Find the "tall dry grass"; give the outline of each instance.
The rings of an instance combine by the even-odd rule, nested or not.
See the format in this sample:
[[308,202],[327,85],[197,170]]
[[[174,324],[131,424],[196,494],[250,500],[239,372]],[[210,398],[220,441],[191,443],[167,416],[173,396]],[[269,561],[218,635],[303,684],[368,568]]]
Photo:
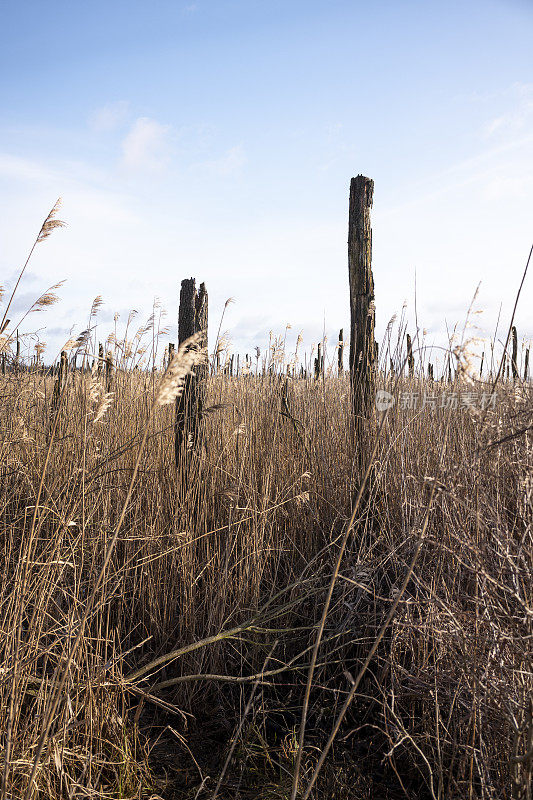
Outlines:
[[[443,373],[454,381],[433,381],[413,342],[405,378],[405,318],[388,326],[378,384],[396,400],[387,413],[377,412],[363,442],[353,443],[349,382],[326,365],[315,380],[300,377],[298,355],[285,356],[285,337],[274,337],[264,358],[245,359],[245,375],[213,374],[208,378],[202,436],[174,462],[174,400],[201,353],[178,351],[163,377],[156,360],[163,313],[156,303],[150,320],[135,331],[131,314],[123,338],[114,330],[100,349],[94,334],[100,297],[93,302],[86,330],[71,342],[59,376],[42,368],[40,341],[31,367],[10,359],[18,325],[9,324],[10,295],[1,324],[4,373],[0,379],[0,539],[4,560],[0,588],[0,791],[3,799],[34,798],[335,798],[530,799],[533,755],[532,648],[533,397],[530,382],[507,381],[491,355],[487,383],[475,376],[466,341],[452,347]],[[56,206],[42,226],[34,247],[59,225]],[[214,346],[213,367],[222,362],[226,346],[222,335]],[[49,305],[56,297],[48,291],[35,304]],[[303,362],[311,373],[313,354]]]
[[[62,393],[55,436],[49,436],[54,377],[9,371],[2,380],[0,532],[3,550],[0,715],[4,797],[173,797],[180,780],[159,775],[155,741],[163,730],[175,730],[175,759],[186,769],[203,726],[218,731],[220,760],[253,685],[259,681],[261,703],[248,713],[230,772],[254,761],[244,743],[256,736],[271,744],[278,768],[264,763],[265,774],[255,779],[288,798],[301,706],[312,645],[336,554],[360,482],[349,434],[349,388],[346,378],[283,381],[277,376],[209,377],[203,447],[186,455],[178,472],[173,462],[173,409],[154,405],[160,375],[118,369],[112,403],[99,420],[94,375],[70,371]],[[449,798],[528,797],[531,773],[532,511],[532,452],[530,432],[495,444],[531,423],[531,386],[500,385],[495,406],[479,414],[486,385],[432,384],[415,377],[385,384],[400,399],[386,417],[377,447],[369,490],[357,515],[333,593],[310,695],[307,746],[300,778],[302,796],[330,729],[406,575],[432,489],[432,505],[419,557],[394,616],[350,706],[328,763],[347,762],[350,753],[362,774],[360,790],[349,778],[356,798],[372,773],[383,791],[405,791],[405,796]],[[216,785],[216,759],[199,764],[206,798]],[[411,409],[408,397],[426,392],[436,396],[437,409]],[[317,797],[335,796],[329,786],[327,764],[317,783]],[[458,409],[437,407],[452,392],[458,395]],[[114,549],[108,552],[123,511],[124,516]],[[137,475],[127,499],[136,462]]]

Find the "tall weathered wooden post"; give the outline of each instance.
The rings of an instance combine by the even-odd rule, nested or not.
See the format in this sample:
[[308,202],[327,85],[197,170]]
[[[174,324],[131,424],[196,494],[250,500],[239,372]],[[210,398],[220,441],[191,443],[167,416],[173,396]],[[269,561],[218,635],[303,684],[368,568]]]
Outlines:
[[339,332],[338,355],[338,374],[340,378],[344,373],[344,344],[343,329],[341,328]]
[[348,243],[348,255],[351,323],[350,334],[350,369],[353,411],[354,415],[356,442],[363,446],[362,434],[372,414],[375,385],[375,312],[374,285],[371,262],[372,256],[372,237],[370,211],[373,200],[374,181],[359,174],[351,179],[350,190]]
[[108,393],[112,392],[113,384],[114,366],[112,353],[109,350],[105,359],[105,374],[106,392]]
[[102,343],[99,343],[98,350],[97,376],[100,378],[102,371],[104,363],[104,348]]
[[[49,436],[51,436],[55,422],[55,418],[58,413],[60,405],[61,397],[66,388],[68,369],[68,360],[66,351],[61,351],[60,361],[58,367],[57,378],[54,387],[52,395],[50,411],[49,430]],[[56,436],[61,435],[60,420],[58,420],[56,427]]]
[[414,376],[414,358],[412,345],[412,341],[411,337],[408,332],[406,336],[407,342],[407,353],[408,373],[410,378]]
[[[175,439],[175,455],[177,467],[180,462],[183,444],[193,448],[197,446],[201,437],[202,412],[204,401],[206,379],[208,374],[208,364],[206,359],[206,363],[196,366],[194,371],[187,376],[184,391],[176,402]],[[197,292],[195,278],[183,279],[181,286],[178,327],[178,339],[180,345],[191,336],[201,331],[206,332],[200,347],[207,347],[208,303],[208,297],[205,284],[201,283]]]
[[322,343],[319,341],[317,349],[317,356],[314,360],[314,375],[316,381],[323,375],[324,369],[324,361]]
[[512,329],[512,362],[511,360],[513,382],[517,382],[519,376],[518,367],[518,344],[517,329],[513,324]]
[[174,355],[175,349],[175,343],[169,342],[168,347],[168,355],[167,360],[166,367],[168,367],[172,361]]

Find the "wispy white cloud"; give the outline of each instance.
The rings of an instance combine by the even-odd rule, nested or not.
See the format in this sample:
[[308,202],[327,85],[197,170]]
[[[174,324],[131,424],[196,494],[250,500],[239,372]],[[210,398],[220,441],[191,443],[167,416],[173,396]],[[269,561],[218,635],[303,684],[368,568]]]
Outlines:
[[344,126],[342,122],[328,123],[325,127],[325,132],[328,139],[336,139],[342,131]]
[[153,119],[146,117],[139,117],[133,124],[122,143],[122,166],[131,171],[159,171],[169,162],[169,137],[171,126],[162,124]]
[[501,102],[509,106],[502,112],[488,122],[485,128],[485,134],[489,137],[499,134],[514,134],[519,133],[530,127],[533,117],[533,83],[515,83],[502,95]]
[[54,171],[40,163],[27,158],[23,158],[6,153],[0,153],[0,177],[10,179],[28,181],[47,181],[54,178]]
[[212,174],[224,177],[240,171],[247,161],[246,155],[242,145],[238,145],[231,148],[218,158],[198,163],[194,166],[202,171],[208,172]]
[[94,111],[89,118],[89,124],[91,128],[97,132],[107,132],[115,130],[126,123],[130,109],[128,101],[122,100],[108,103]]
[[521,198],[530,199],[533,174],[530,168],[519,174],[510,174],[502,174],[489,178],[484,189],[484,195],[487,201],[505,201],[506,198],[512,197],[515,201]]

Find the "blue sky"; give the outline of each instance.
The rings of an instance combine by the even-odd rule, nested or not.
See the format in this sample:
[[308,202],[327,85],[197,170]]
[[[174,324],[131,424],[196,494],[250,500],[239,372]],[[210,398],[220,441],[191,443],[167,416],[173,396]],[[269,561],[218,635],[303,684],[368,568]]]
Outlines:
[[[157,295],[168,310],[168,323],[175,326],[180,279],[193,276],[208,283],[213,334],[226,297],[236,298],[225,319],[237,349],[244,353],[292,324],[291,337],[302,331],[308,347],[326,331],[331,342],[348,323],[347,208],[349,179],[360,172],[375,179],[374,260],[378,332],[406,299],[414,327],[415,274],[418,321],[439,342],[446,326],[463,320],[476,286],[482,281],[477,303],[485,331],[492,331],[502,302],[504,319],[508,315],[533,236],[533,1],[509,0],[359,3],[342,0],[243,0],[60,2],[3,2],[0,35],[0,188],[5,208],[0,220],[0,268],[5,283],[11,283],[41,221],[58,196],[64,197],[61,215],[69,224],[39,247],[22,287],[19,306],[63,278],[60,305],[31,319],[31,327],[47,326],[48,358],[52,358],[73,325],[83,329],[93,297],[103,295],[102,325],[134,308],[147,316]],[[517,321],[521,336],[532,337],[533,275],[525,288]]]

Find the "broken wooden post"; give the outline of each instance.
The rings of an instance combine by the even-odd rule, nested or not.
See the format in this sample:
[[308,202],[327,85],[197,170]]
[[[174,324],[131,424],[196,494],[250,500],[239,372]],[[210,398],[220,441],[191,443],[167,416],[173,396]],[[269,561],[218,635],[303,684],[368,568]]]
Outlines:
[[350,191],[348,243],[348,255],[351,323],[350,334],[350,374],[356,441],[360,439],[363,431],[372,414],[375,380],[375,341],[374,337],[375,317],[374,284],[371,264],[372,252],[372,237],[370,211],[372,207],[374,184],[371,179],[359,175],[351,180]]
[[323,364],[322,343],[318,343],[317,356],[314,360],[314,376],[317,381],[323,373]]
[[102,343],[99,343],[98,350],[97,378],[100,378],[102,371],[104,363],[104,348]]
[[342,376],[344,372],[344,348],[343,329],[340,329],[339,333],[338,356],[338,375]]
[[412,345],[412,341],[409,333],[407,333],[407,355],[408,371],[409,377],[413,377],[414,373],[414,361]]
[[[207,358],[205,364],[197,365],[195,371],[186,376],[184,391],[176,401],[175,438],[175,453],[176,467],[180,462],[183,443],[194,448],[199,444],[201,437],[202,413],[204,401],[206,380],[208,372]],[[205,284],[201,282],[199,291],[196,290],[196,282],[194,278],[183,280],[181,285],[178,328],[178,337],[179,345],[196,333],[203,331],[204,335],[199,346],[207,349],[208,303],[208,297]]]
[[113,381],[113,371],[114,369],[112,352],[108,351],[105,361],[105,372],[106,392],[109,393],[112,391]]
[[168,367],[172,361],[174,355],[175,349],[175,343],[169,342],[168,347],[168,355],[166,367]]
[[529,376],[529,355],[530,351],[528,346],[525,352],[524,371],[524,381],[527,381]]
[[[68,367],[67,351],[61,351],[60,362],[58,366],[58,372],[52,395],[50,411],[49,428],[49,437],[54,429],[55,420],[60,408],[60,401],[66,386]],[[60,421],[58,420],[55,430],[57,436],[61,435]]]
[[451,350],[448,350],[446,356],[446,360],[443,366],[443,373],[441,377],[441,382],[446,382],[446,379],[450,383],[452,382],[451,365]]
[[512,359],[511,363],[512,371],[513,383],[517,380],[519,376],[517,362],[518,364],[518,344],[517,329],[513,324],[512,329]]

